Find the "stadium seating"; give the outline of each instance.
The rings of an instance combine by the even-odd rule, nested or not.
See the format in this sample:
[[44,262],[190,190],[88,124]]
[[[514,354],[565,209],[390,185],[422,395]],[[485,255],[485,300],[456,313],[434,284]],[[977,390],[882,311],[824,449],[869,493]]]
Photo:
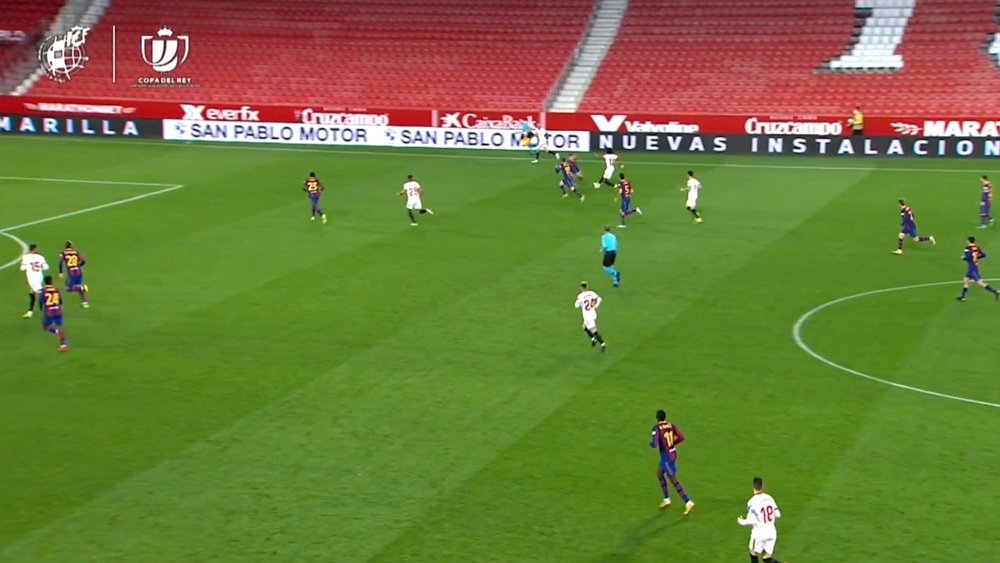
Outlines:
[[22,42],[6,44],[0,44],[0,76],[3,76],[5,71],[12,66],[35,58],[35,40],[40,37],[39,32],[42,22],[53,20],[64,2],[60,0],[1,0],[0,5],[0,30],[9,31],[23,31],[27,38]]
[[[541,109],[586,29],[595,0],[382,0],[375,2],[364,0],[223,0],[218,1],[178,0],[167,2],[114,1],[88,43],[89,67],[72,79],[74,95],[174,100],[196,97],[208,103],[288,103],[321,104],[331,107],[416,107],[528,110]],[[196,95],[176,88],[136,88],[131,77],[155,75],[142,59],[139,36],[153,34],[164,24],[190,38],[190,59],[174,74],[191,77],[199,84]],[[110,25],[118,26],[118,83],[111,84]],[[42,80],[30,93],[34,95],[66,95],[66,86]]]
[[[754,2],[734,0],[632,0],[619,36],[580,108],[586,111],[782,114],[786,115],[847,114],[852,106],[859,103],[869,115],[987,115],[1000,113],[1000,73],[986,51],[997,30],[995,2],[979,0],[918,0],[896,53],[902,68],[893,72],[895,58],[858,59],[846,58],[858,44],[867,45],[876,35],[891,43],[902,29],[897,25],[911,0],[827,0],[763,0]],[[881,3],[880,9],[898,10],[866,31],[857,28],[856,4]],[[872,57],[872,51],[859,50],[853,54]]]

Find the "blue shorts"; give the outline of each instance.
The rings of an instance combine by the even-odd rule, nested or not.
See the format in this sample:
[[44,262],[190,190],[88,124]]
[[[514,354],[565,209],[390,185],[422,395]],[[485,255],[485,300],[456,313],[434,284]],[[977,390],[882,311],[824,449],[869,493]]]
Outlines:
[[991,205],[989,204],[985,204],[985,203],[980,205],[980,215],[985,216],[989,216],[991,213]]
[[676,459],[672,460],[670,458],[668,455],[663,455],[660,460],[659,469],[669,476],[677,476],[678,469]]
[[977,282],[981,280],[981,274],[978,268],[970,268],[967,272],[965,276],[966,279]]
[[79,275],[73,276],[68,276],[67,284],[66,285],[67,289],[71,291],[83,285],[83,275],[81,272]]
[[901,234],[915,238],[919,235],[915,224],[911,225],[903,225],[901,230]]
[[61,327],[63,324],[63,318],[61,314],[57,316],[45,316],[43,320],[43,328],[47,330],[48,329],[54,327]]
[[571,178],[563,178],[561,184],[565,187],[569,189],[575,189],[575,183],[573,179]]
[[625,212],[629,211],[631,202],[631,197],[623,197],[621,203],[621,212]]

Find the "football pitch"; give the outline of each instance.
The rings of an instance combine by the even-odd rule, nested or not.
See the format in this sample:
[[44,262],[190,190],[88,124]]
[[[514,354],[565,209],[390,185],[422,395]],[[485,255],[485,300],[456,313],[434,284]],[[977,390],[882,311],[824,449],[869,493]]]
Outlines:
[[[602,169],[594,155],[582,155],[586,201],[560,197],[553,163],[507,153],[323,150],[0,137],[0,264],[18,258],[25,243],[37,243],[53,268],[67,238],[86,256],[92,308],[80,309],[78,295],[66,294],[67,355],[36,320],[21,319],[27,298],[23,274],[7,263],[0,278],[0,562],[329,561],[529,562],[746,561],[748,530],[737,525],[758,474],[781,507],[777,557],[795,562],[991,561],[1000,550],[993,521],[1000,496],[1000,352],[995,343],[1000,304],[980,288],[959,304],[965,237],[974,234],[987,253],[983,276],[1000,278],[1000,227],[976,230],[980,174],[1000,177],[994,161],[622,156],[643,214],[619,230],[621,288],[601,270],[599,236],[619,218],[612,191],[589,186]],[[679,477],[698,506],[687,518],[680,503],[662,512],[649,434],[659,407],[684,431]],[[583,279],[603,297],[599,322],[608,352],[590,348],[573,302]],[[937,246],[907,243],[904,256],[893,256],[902,196],[913,206],[921,231],[937,236]],[[407,174],[415,174],[434,213],[411,228],[398,192]],[[328,187],[322,202],[330,223],[311,223],[301,180],[313,169]],[[700,176],[702,224],[693,224],[679,190],[690,167]]]

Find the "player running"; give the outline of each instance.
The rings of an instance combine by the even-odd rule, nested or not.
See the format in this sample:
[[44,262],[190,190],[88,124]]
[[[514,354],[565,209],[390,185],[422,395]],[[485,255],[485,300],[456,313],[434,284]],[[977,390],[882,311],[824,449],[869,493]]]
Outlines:
[[408,175],[407,179],[398,195],[405,195],[407,199],[406,204],[406,209],[411,222],[411,226],[418,226],[414,213],[415,210],[421,214],[426,214],[433,215],[434,213],[431,209],[423,207],[422,200],[423,191],[421,185],[415,180],[413,175]]
[[63,298],[59,289],[53,285],[53,280],[52,276],[46,275],[43,280],[44,285],[41,291],[40,296],[41,307],[43,312],[43,329],[56,335],[60,342],[59,351],[64,353],[68,348],[65,333],[62,328],[63,323],[62,312]]
[[577,154],[570,154],[566,160],[570,167],[574,178],[582,180],[584,176],[580,167],[578,163]]
[[25,272],[26,280],[29,287],[29,307],[22,317],[28,319],[32,318],[36,300],[43,288],[44,282],[45,271],[49,269],[49,265],[45,259],[38,251],[38,246],[30,243],[28,252],[21,257],[20,270]]
[[653,427],[650,448],[657,448],[660,454],[660,460],[657,471],[657,475],[664,497],[659,507],[665,509],[671,507],[670,490],[671,484],[685,503],[685,515],[689,515],[696,505],[687,494],[677,477],[678,470],[677,465],[678,456],[676,447],[684,441],[685,437],[678,428],[666,419],[666,414],[664,410],[658,410],[656,414],[656,425]]
[[532,127],[532,129],[528,134],[528,138],[532,140],[529,145],[531,148],[531,153],[533,157],[532,163],[538,163],[540,154],[544,152],[554,156],[555,160],[560,160],[560,156],[558,152],[552,151],[549,146],[549,133],[543,129],[536,127]]
[[979,267],[979,262],[986,258],[986,253],[976,243],[976,238],[971,236],[967,238],[968,243],[964,250],[962,259],[967,263],[967,270],[963,282],[963,288],[960,296],[956,298],[959,301],[965,302],[971,284],[974,283],[978,285],[995,296],[995,299],[1000,300],[1000,291],[992,287],[986,280],[982,279],[981,273]]
[[[59,271],[59,275],[60,279],[68,276],[66,288],[69,292],[79,293],[81,297],[81,305],[84,309],[89,307],[88,294],[88,289],[83,280],[83,268],[86,264],[86,260],[74,247],[72,241],[66,241],[64,251],[60,254]],[[67,270],[64,276],[64,266]]]
[[611,227],[606,225],[601,240],[602,253],[603,255],[602,264],[604,271],[612,277],[613,283],[613,287],[618,287],[620,284],[621,274],[615,267],[618,245],[617,237],[611,231]]
[[315,221],[316,217],[321,217],[323,223],[327,223],[327,216],[320,208],[319,203],[322,193],[325,189],[324,184],[319,180],[314,172],[310,172],[308,177],[303,184],[303,191],[307,192],[311,203],[311,221]]
[[627,216],[633,214],[642,214],[641,208],[631,208],[631,201],[633,192],[633,188],[629,180],[626,179],[625,173],[619,173],[620,180],[618,184],[618,191],[621,202],[620,213],[620,221],[619,228],[625,228]]
[[602,301],[601,297],[595,292],[589,289],[587,282],[580,283],[580,292],[577,297],[574,307],[580,309],[583,317],[583,328],[585,333],[591,341],[591,346],[594,347],[599,343],[603,353],[606,349],[606,344],[597,327],[597,310]]
[[898,244],[897,249],[892,252],[897,255],[903,255],[903,246],[905,238],[908,236],[918,243],[930,242],[931,244],[936,245],[936,240],[934,236],[919,236],[914,213],[911,207],[906,204],[905,200],[899,198],[898,203],[900,208],[901,220],[901,229],[898,235]]
[[737,518],[738,525],[752,528],[749,545],[751,563],[759,563],[762,559],[763,563],[782,563],[773,557],[777,536],[775,521],[781,517],[780,511],[773,497],[763,491],[763,480],[759,477],[753,477],[753,495],[747,504],[748,510],[745,518],[741,516]]
[[573,170],[568,160],[564,158],[555,168],[555,172],[561,175],[559,186],[564,198],[568,196],[571,192],[579,197],[582,203],[585,199],[585,195],[576,188]]
[[696,177],[694,172],[690,170],[687,173],[687,180],[686,187],[681,189],[681,191],[687,191],[687,198],[685,206],[688,211],[693,215],[696,223],[701,223],[702,219],[697,209],[697,202],[702,185]]
[[593,183],[593,187],[597,190],[603,184],[613,188],[615,185],[612,180],[615,170],[618,157],[611,148],[608,148],[603,156],[606,165],[601,180]]
[[978,228],[986,228],[994,223],[994,219],[991,214],[991,208],[993,197],[993,187],[987,175],[983,175],[981,178],[982,187],[979,212],[980,220],[980,224]]

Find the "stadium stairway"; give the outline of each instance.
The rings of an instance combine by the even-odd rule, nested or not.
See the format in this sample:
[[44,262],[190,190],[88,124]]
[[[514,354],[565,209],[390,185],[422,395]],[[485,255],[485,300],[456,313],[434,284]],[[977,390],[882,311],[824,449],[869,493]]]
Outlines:
[[[47,35],[65,33],[73,27],[78,25],[93,28],[98,23],[110,4],[110,0],[70,0],[65,2],[47,31]],[[20,80],[17,87],[10,93],[14,95],[24,95],[45,76],[45,71],[36,65]]]
[[47,24],[43,30],[42,25],[55,19],[63,4],[63,0],[3,0],[3,11],[0,15],[0,28],[7,30],[19,30],[25,32],[26,40],[21,43],[0,45],[0,93],[5,94],[11,92],[29,76],[37,67],[37,46],[51,26]]
[[628,7],[628,0],[599,0],[584,37],[556,86],[552,102],[548,104],[550,111],[575,112],[617,36]]

